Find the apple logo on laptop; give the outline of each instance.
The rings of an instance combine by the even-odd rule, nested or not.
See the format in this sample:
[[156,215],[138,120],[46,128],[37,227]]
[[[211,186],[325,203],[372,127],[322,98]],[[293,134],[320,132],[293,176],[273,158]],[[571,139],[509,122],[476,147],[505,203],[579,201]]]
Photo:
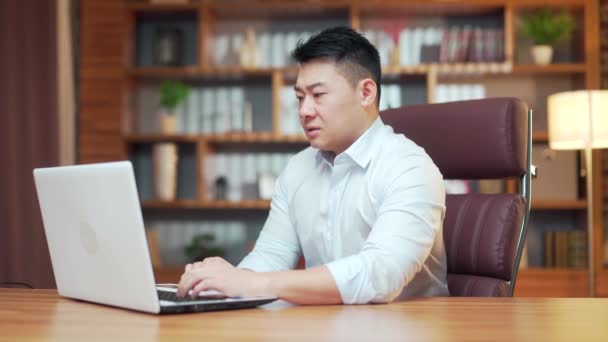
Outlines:
[[87,253],[92,255],[96,253],[98,249],[98,246],[96,234],[93,228],[87,223],[81,222],[80,227],[80,237],[81,243]]

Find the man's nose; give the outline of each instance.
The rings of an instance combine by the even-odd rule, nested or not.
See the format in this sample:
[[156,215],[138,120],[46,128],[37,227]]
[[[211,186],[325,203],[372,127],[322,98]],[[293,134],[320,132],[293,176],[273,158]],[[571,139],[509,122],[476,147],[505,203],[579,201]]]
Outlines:
[[305,96],[301,101],[299,109],[299,113],[301,118],[304,119],[309,118],[315,115],[314,104],[312,100],[309,96]]

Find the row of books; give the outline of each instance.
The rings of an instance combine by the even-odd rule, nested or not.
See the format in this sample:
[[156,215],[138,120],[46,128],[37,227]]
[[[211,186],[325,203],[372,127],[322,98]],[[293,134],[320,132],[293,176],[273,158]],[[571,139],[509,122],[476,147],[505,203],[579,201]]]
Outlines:
[[[285,167],[290,159],[296,153],[224,153],[222,152],[207,156],[203,161],[204,178],[207,185],[207,200],[218,199],[219,192],[217,180],[222,176],[226,181],[226,199],[230,201],[237,201],[251,199],[270,199],[265,196],[261,197],[259,191],[258,183],[260,175],[265,175],[276,179]],[[266,192],[272,193],[272,189],[268,189]]]
[[[236,86],[223,86],[219,87],[192,87],[188,96],[182,105],[177,108],[174,114],[177,120],[177,134],[214,134],[232,132],[253,132],[255,127],[265,126],[269,132],[271,128],[271,98],[263,99],[252,95],[248,95],[246,87]],[[139,91],[137,102],[138,118],[137,132],[142,133],[154,133],[159,131],[157,112],[159,100],[158,89],[148,86],[143,86]],[[281,103],[280,133],[288,135],[298,135],[303,133],[298,116],[298,102],[292,86],[285,86],[279,95]],[[268,111],[263,113],[253,113],[254,104],[259,107],[268,107]],[[251,102],[249,98],[255,99],[256,103]]]
[[[225,86],[220,87],[192,87],[190,92],[184,103],[178,107],[174,114],[177,120],[177,134],[202,134],[225,133],[230,131],[247,132],[253,131],[253,121],[252,104],[247,98],[245,88],[240,86]],[[138,132],[143,133],[159,132],[157,114],[158,110],[159,97],[157,88],[147,87],[142,87],[138,97],[138,109],[139,113]]]
[[587,265],[587,235],[585,231],[581,230],[574,230],[570,231],[548,231],[544,233],[544,267],[570,268],[585,268]]
[[[412,66],[429,63],[493,62],[504,61],[504,31],[500,28],[484,28],[465,25],[466,26],[436,27],[405,27],[395,34],[390,33],[383,30],[364,30],[363,34],[377,47],[383,65],[389,65]],[[397,50],[398,54],[392,56],[393,50]]]
[[381,93],[379,105],[379,110],[382,110],[401,107],[403,102],[403,94],[402,87],[396,84],[386,84],[381,86]]
[[482,99],[486,97],[486,87],[482,84],[438,84],[435,89],[435,97],[434,102],[437,103],[478,99]]
[[[262,31],[257,33],[253,32],[253,41],[249,46],[254,51],[247,51],[247,57],[248,61],[243,61],[243,53],[242,49],[248,39],[247,32],[222,33],[218,34],[215,38],[212,58],[215,65],[239,65],[243,64],[254,67],[283,67],[292,63],[290,57],[290,53],[296,46],[299,40],[312,36],[312,32],[276,32]],[[247,30],[251,32],[252,28]]]
[[[428,63],[485,62],[504,61],[504,30],[500,28],[485,28],[465,25],[446,27],[405,27],[396,34],[391,34],[383,30],[368,29],[362,32],[377,48],[380,55],[382,65],[393,65],[410,66]],[[219,33],[215,38],[212,58],[215,65],[238,65],[243,64],[256,67],[283,67],[293,63],[290,59],[290,54],[300,40],[305,40],[311,36],[313,32],[277,32],[263,31],[255,33],[251,27],[245,32]],[[243,61],[243,46],[247,46],[254,51],[247,51],[247,61]],[[398,50],[398,60],[393,60],[392,54],[394,50]]]

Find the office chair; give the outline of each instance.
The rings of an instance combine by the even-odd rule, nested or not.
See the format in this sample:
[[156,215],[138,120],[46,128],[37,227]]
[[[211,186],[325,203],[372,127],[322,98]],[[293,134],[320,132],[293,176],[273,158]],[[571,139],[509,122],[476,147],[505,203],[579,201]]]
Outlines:
[[521,256],[526,235],[530,206],[530,183],[532,174],[531,155],[531,112],[523,101],[515,98],[489,98],[447,103],[409,106],[383,111],[381,117],[383,121],[425,149],[442,173],[445,179],[499,179],[520,177],[519,193],[485,194],[473,193],[454,195],[447,194],[443,232],[447,258],[447,280],[451,296],[513,296]]

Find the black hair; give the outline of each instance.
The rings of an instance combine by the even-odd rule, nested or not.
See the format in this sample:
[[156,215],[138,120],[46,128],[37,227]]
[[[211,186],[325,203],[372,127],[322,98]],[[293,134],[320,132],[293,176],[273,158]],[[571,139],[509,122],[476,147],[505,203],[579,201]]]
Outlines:
[[300,41],[295,49],[291,53],[292,58],[300,64],[304,64],[310,61],[318,59],[327,59],[335,62],[341,75],[345,77],[354,87],[361,79],[369,77],[374,80],[377,86],[377,105],[379,102],[381,93],[380,89],[381,75],[380,57],[378,52],[374,45],[369,42],[363,35],[348,27],[340,26],[328,28],[312,36],[305,42]]

